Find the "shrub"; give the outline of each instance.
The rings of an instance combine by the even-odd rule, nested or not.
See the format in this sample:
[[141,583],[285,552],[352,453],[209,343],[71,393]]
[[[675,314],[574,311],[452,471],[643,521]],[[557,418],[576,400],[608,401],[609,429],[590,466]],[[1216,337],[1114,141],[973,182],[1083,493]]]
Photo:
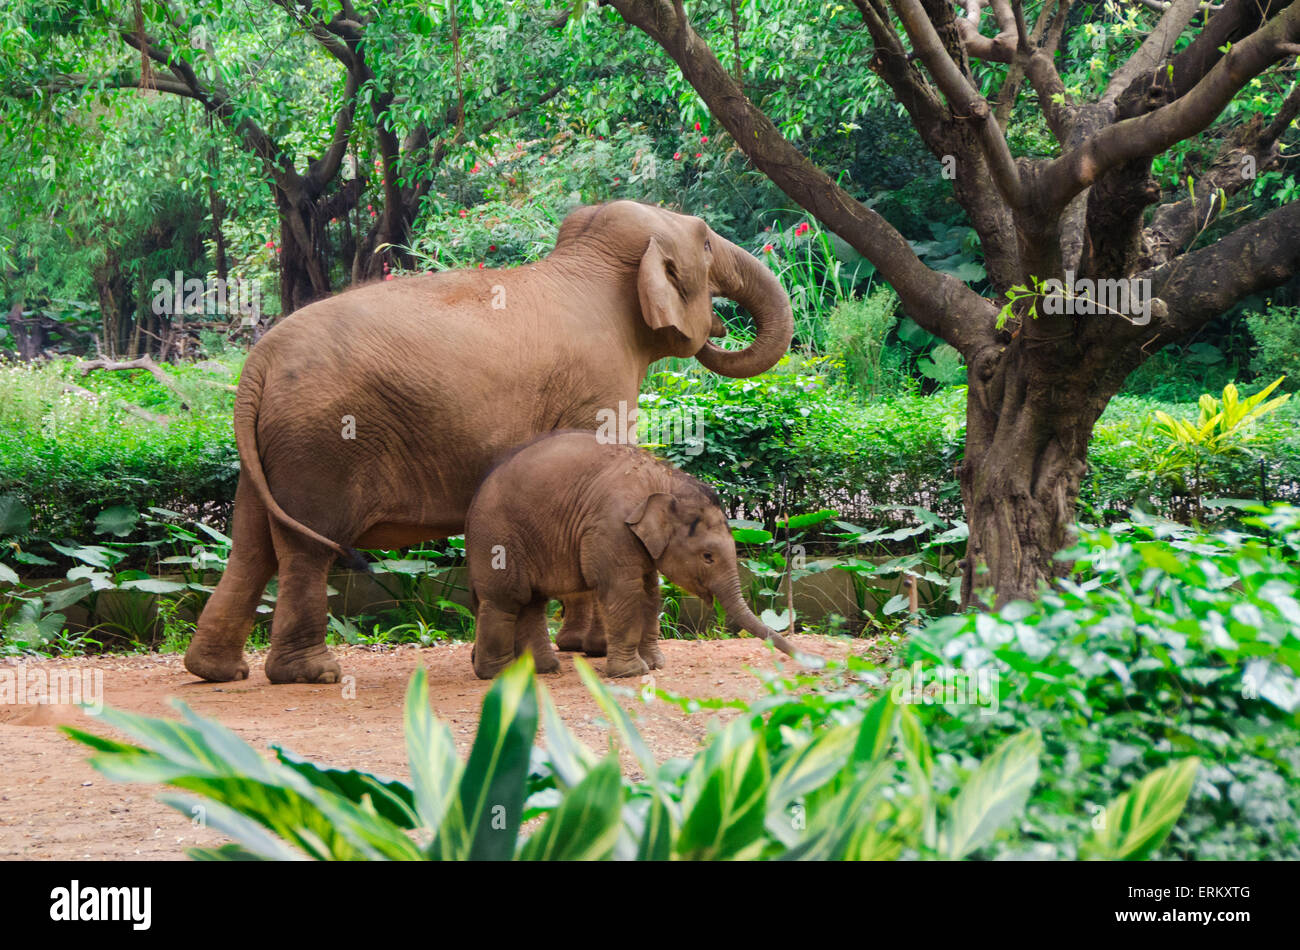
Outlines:
[[[188,851],[199,859],[293,858],[395,860],[648,860],[961,858],[1000,852],[1038,780],[1042,741],[1032,729],[1013,735],[959,774],[935,756],[914,709],[885,695],[832,722],[803,698],[784,696],[743,711],[690,759],[657,763],[627,713],[581,658],[576,666],[613,730],[646,777],[639,783],[624,779],[616,753],[599,760],[569,733],[526,655],[500,676],[486,695],[469,762],[461,764],[449,728],[430,714],[425,674],[417,670],[408,692],[405,726],[411,782],[382,780],[361,771],[323,768],[281,749],[269,762],[227,730],[178,704],[186,720],[179,723],[105,709],[103,719],[144,744],[142,749],[68,728],[69,734],[97,750],[94,766],[115,780],[163,782],[200,798],[165,793],[162,801],[236,839],[235,845]],[[1114,806],[1114,826],[1082,837],[1080,846],[1097,857],[1144,857],[1157,848],[1177,819],[1197,769],[1194,758],[1149,775]],[[545,724],[545,746],[533,749],[539,720]],[[532,818],[542,822],[528,837],[520,829]]]
[[1300,306],[1276,306],[1262,313],[1250,313],[1246,315],[1246,322],[1256,344],[1250,363],[1251,370],[1257,378],[1270,379],[1283,375],[1287,377],[1284,386],[1290,390],[1300,385]]
[[1009,733],[1027,728],[1040,729],[1045,743],[1044,776],[1054,795],[1032,801],[1027,816],[1029,835],[1042,841],[1026,856],[1073,857],[1069,841],[1090,823],[1114,820],[1102,803],[1139,775],[1192,755],[1214,763],[1196,778],[1186,814],[1172,836],[1167,856],[1200,859],[1300,858],[1300,586],[1300,508],[1251,509],[1241,530],[1206,536],[1181,525],[1146,519],[1082,533],[1078,546],[1062,556],[1073,561],[1073,573],[1032,603],[1015,602],[996,613],[943,617],[912,638],[906,659],[998,674],[1000,687],[997,712],[965,706],[932,707],[939,743],[952,755],[982,755]]
[[881,285],[865,297],[853,297],[840,301],[830,313],[828,321],[829,353],[843,362],[845,379],[851,387],[870,397],[897,390],[904,375],[897,354],[886,350],[886,339],[896,324],[898,301],[896,293],[886,285]]

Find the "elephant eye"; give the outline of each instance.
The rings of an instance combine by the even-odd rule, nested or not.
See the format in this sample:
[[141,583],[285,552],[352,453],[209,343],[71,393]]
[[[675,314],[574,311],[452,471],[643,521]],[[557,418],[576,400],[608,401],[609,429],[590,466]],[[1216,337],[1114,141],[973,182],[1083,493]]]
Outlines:
[[711,252],[711,245],[710,240],[706,238],[704,245],[704,249],[709,252]]
[[706,563],[712,564],[714,560],[713,554],[709,552],[704,552],[703,558]]

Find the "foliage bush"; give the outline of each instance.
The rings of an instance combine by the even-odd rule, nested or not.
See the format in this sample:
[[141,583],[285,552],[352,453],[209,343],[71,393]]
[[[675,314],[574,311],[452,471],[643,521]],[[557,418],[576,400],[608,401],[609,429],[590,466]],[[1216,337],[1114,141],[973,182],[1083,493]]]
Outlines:
[[1255,341],[1255,350],[1251,357],[1250,368],[1257,378],[1271,379],[1281,375],[1287,377],[1284,387],[1293,391],[1300,383],[1300,306],[1276,306],[1264,311],[1246,314],[1246,323]]
[[[323,768],[279,748],[269,762],[227,730],[179,705],[186,721],[180,723],[105,709],[103,719],[142,743],[139,748],[70,728],[66,731],[98,752],[91,762],[112,779],[166,783],[191,795],[164,794],[160,800],[236,839],[221,848],[189,850],[198,859],[538,860],[915,859],[997,855],[1022,834],[1010,822],[1022,812],[1038,780],[1042,741],[1033,729],[1011,736],[980,762],[955,763],[936,758],[914,706],[897,704],[891,694],[852,707],[841,703],[834,719],[808,698],[781,694],[744,710],[690,758],[658,763],[626,712],[581,658],[576,665],[612,730],[646,777],[638,783],[625,780],[613,751],[600,760],[568,731],[526,656],[497,678],[484,700],[477,734],[467,763],[461,764],[449,728],[430,714],[425,674],[417,670],[408,692],[405,727],[411,783],[380,779],[360,771]],[[1086,855],[1107,858],[1140,858],[1156,850],[1176,821],[1199,764],[1190,758],[1150,774],[1113,804],[1114,822],[1077,842]],[[539,721],[545,724],[545,745],[533,748]],[[532,834],[521,834],[526,821],[542,819]]]
[[949,754],[980,756],[1013,731],[1036,727],[1044,739],[1043,777],[1053,794],[1031,801],[1026,818],[1026,832],[1043,840],[1024,857],[1074,857],[1068,841],[1089,824],[1114,819],[1100,809],[1116,788],[1184,756],[1201,756],[1206,763],[1166,852],[1170,857],[1204,859],[1297,859],[1300,848],[1300,508],[1252,509],[1240,530],[1206,536],[1177,524],[1143,519],[1083,533],[1077,547],[1061,556],[1073,561],[1072,574],[1032,604],[1017,601],[994,613],[944,617],[913,636],[905,652],[907,662],[946,663],[972,673],[985,669],[1000,674],[999,704],[993,716],[967,706],[931,707],[938,744]]
[[[198,513],[222,524],[231,504],[239,472],[230,417],[234,394],[227,389],[237,374],[238,358],[228,356],[226,362],[168,366],[190,409],[181,409],[180,398],[143,371],[99,372],[83,378],[68,359],[33,365],[0,363],[0,497],[15,496],[32,512],[31,525],[19,540],[95,537],[95,518],[103,509],[122,504],[141,510],[154,506]],[[131,414],[127,404],[171,418],[167,426]],[[66,390],[68,384],[93,391],[95,399]]]
[[897,348],[886,349],[886,339],[897,323],[898,298],[893,289],[883,284],[865,297],[853,297],[840,302],[831,310],[828,319],[829,354],[843,361],[845,381],[870,399],[892,391],[901,386],[906,378]]

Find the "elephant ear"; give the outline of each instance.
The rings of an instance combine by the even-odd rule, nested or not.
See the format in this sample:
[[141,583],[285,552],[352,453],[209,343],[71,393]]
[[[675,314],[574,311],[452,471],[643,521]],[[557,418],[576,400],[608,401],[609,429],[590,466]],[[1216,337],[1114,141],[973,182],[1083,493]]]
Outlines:
[[625,521],[641,541],[652,559],[658,560],[662,556],[675,527],[677,503],[670,493],[657,492],[648,496]]
[[671,327],[687,338],[691,337],[686,322],[685,306],[681,293],[669,274],[674,265],[671,259],[664,252],[657,238],[652,236],[639,264],[637,287],[643,318],[651,329],[660,330]]

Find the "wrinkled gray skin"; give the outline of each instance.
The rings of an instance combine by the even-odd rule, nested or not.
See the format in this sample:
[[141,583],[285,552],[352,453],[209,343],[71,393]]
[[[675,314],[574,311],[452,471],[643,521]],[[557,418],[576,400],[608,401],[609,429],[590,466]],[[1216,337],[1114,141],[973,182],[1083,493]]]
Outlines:
[[[715,372],[740,378],[759,374],[774,364],[789,346],[793,326],[789,301],[774,275],[755,257],[717,235],[700,219],[624,200],[576,210],[566,218],[549,257],[518,268],[450,271],[367,285],[305,307],[281,321],[249,352],[235,400],[234,428],[242,466],[231,526],[233,544],[229,564],[200,618],[184,664],[191,673],[214,682],[247,677],[243,648],[263,591],[273,574],[280,578],[265,673],[272,682],[337,682],[342,672],[325,645],[328,568],[351,547],[395,548],[461,533],[470,499],[492,464],[512,448],[540,434],[563,428],[597,430],[601,413],[634,406],[649,363],[667,356],[694,356]],[[712,295],[731,297],[753,314],[758,335],[744,350],[724,351],[708,341],[724,331],[712,308]],[[593,632],[590,608],[579,599],[566,604],[566,643],[583,644]]]
[[659,646],[660,574],[710,604],[716,597],[732,621],[793,656],[789,643],[755,617],[741,595],[734,540],[715,495],[695,479],[633,446],[604,444],[590,432],[562,432],[538,438],[509,456],[488,475],[471,504],[466,527],[466,553],[477,621],[473,664],[477,677],[491,679],[526,649],[532,650],[539,672],[557,672],[560,666],[547,634],[545,611],[548,599],[591,591],[607,638],[606,676],[632,676],[665,666]]

